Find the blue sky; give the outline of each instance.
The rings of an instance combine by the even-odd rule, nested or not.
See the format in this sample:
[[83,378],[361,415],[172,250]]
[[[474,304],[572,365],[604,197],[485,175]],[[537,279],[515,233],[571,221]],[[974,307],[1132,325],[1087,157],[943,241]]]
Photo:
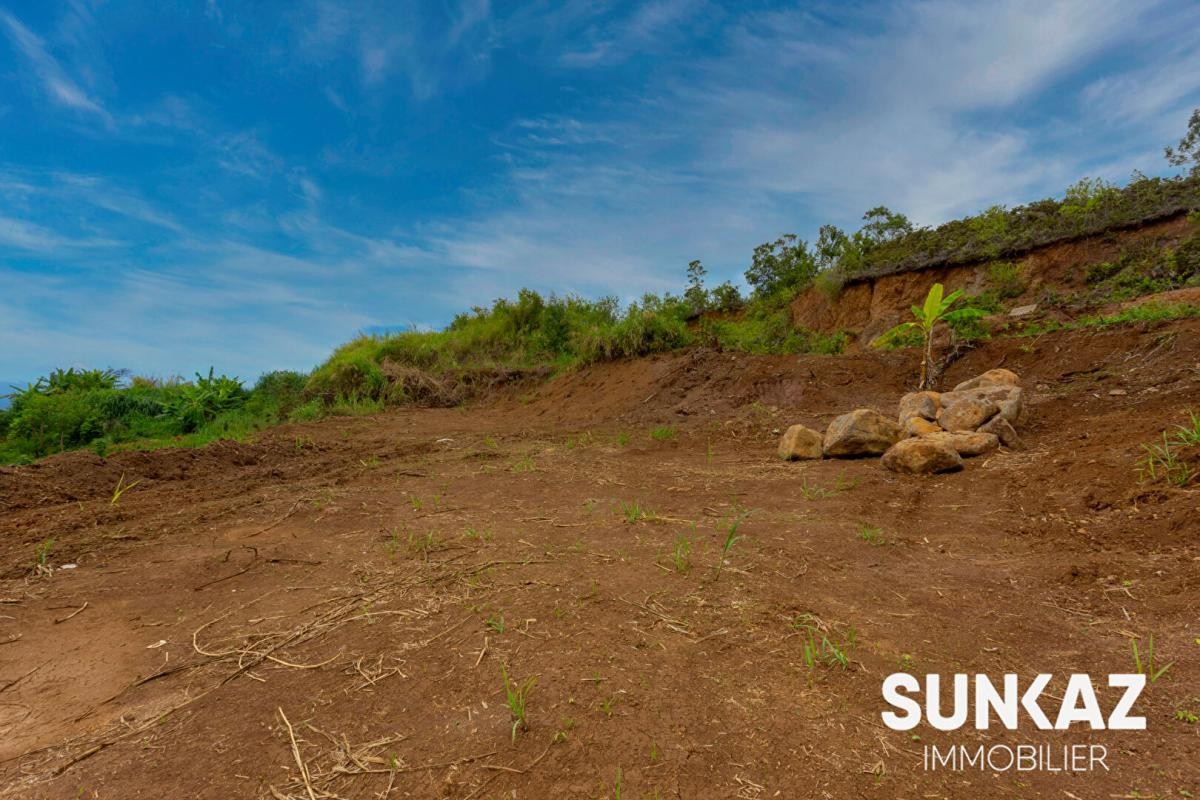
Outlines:
[[883,203],[929,225],[995,203],[1013,204],[1056,193],[1085,174],[1123,182],[1133,169],[1164,174],[1162,146],[1179,138],[1200,95],[1200,6],[1194,2],[939,0],[909,3],[650,2],[434,0],[373,2],[188,0],[0,0],[0,381],[26,381],[57,366],[125,367],[141,374],[189,374],[210,366],[249,379],[274,368],[309,369],[339,343],[372,326],[442,326],[458,311],[528,287],[563,293],[635,295],[681,288],[688,260],[702,258],[714,280],[740,277],[754,245],[788,231],[811,237],[823,221],[853,228],[864,210]]

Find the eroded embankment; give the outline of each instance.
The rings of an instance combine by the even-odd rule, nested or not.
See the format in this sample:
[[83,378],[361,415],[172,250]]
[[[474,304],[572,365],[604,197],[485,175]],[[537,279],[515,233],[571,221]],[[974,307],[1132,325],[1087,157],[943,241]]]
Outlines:
[[[949,290],[961,289],[970,294],[978,294],[992,288],[989,267],[999,259],[952,266],[932,266],[916,270],[849,280],[836,297],[816,288],[805,291],[791,305],[793,320],[796,325],[828,333],[845,331],[854,335],[858,346],[868,343],[880,334],[910,316],[910,306],[921,303],[933,282],[940,282]],[[1004,260],[1015,265],[1021,285],[1020,291],[1007,300],[1009,307],[1036,303],[1050,295],[1076,296],[1087,288],[1086,278],[1088,266],[1117,260],[1124,253],[1135,247],[1169,248],[1196,232],[1200,227],[1182,213],[1168,219],[1133,228],[1116,231],[1036,248],[1022,256]]]

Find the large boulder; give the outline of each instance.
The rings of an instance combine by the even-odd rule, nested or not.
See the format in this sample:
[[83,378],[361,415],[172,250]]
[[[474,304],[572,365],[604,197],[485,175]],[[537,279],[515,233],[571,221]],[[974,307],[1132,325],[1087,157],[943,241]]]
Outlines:
[[884,467],[895,472],[918,474],[938,473],[962,469],[963,463],[959,453],[947,441],[932,436],[905,439],[895,444],[884,454],[881,462]]
[[909,419],[916,417],[931,421],[936,420],[938,411],[940,407],[939,393],[931,391],[922,391],[905,394],[900,400],[899,407],[898,421],[903,427]]
[[944,442],[950,445],[960,456],[967,457],[979,456],[996,450],[999,446],[999,440],[997,436],[991,433],[987,433],[964,431],[946,432],[928,434],[926,438]]
[[978,432],[995,435],[1002,445],[1013,450],[1024,450],[1024,444],[1010,422],[1003,416],[999,414],[978,428]]
[[961,383],[954,387],[955,392],[989,386],[1009,386],[1020,387],[1020,377],[1008,369],[996,368]]
[[938,416],[938,424],[947,431],[973,431],[996,415],[1000,410],[999,405],[988,398],[964,396],[944,405]]
[[838,417],[830,423],[824,435],[823,446],[824,455],[834,457],[851,457],[880,455],[904,437],[904,431],[897,422],[875,411],[867,409],[858,409]]
[[801,459],[821,459],[823,455],[823,438],[822,434],[803,425],[796,424],[789,427],[781,437],[778,448],[778,454],[780,458],[789,461]]
[[999,409],[998,413],[1006,419],[1015,424],[1020,420],[1024,411],[1024,390],[1016,386],[992,385],[944,393],[940,396],[943,409],[950,407],[964,400],[975,400],[988,401],[996,404]]

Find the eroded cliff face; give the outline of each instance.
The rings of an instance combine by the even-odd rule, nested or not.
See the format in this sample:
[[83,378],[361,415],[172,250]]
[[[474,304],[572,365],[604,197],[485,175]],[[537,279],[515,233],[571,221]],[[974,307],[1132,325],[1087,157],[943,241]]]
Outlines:
[[[830,333],[844,330],[855,337],[850,348],[865,346],[878,335],[911,316],[909,307],[922,302],[930,286],[938,281],[949,291],[963,288],[969,295],[990,289],[989,267],[994,261],[983,262],[948,267],[936,267],[866,279],[847,284],[836,298],[814,287],[794,299],[791,308],[794,325]],[[1044,246],[1017,258],[1003,259],[1017,265],[1025,285],[1020,295],[1008,302],[1013,306],[1037,303],[1048,291],[1068,296],[1086,289],[1085,276],[1090,265],[1116,260],[1133,246],[1171,247],[1200,227],[1188,221],[1185,214],[1169,219],[1135,228]]]

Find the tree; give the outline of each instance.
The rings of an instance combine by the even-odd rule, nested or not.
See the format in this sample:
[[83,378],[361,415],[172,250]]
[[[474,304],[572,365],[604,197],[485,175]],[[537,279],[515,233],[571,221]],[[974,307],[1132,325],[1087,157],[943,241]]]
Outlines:
[[823,272],[836,268],[845,275],[859,273],[867,264],[870,253],[875,249],[900,240],[914,232],[914,226],[905,215],[893,212],[883,205],[869,210],[863,216],[864,224],[859,230],[849,235],[834,225],[824,225],[820,228],[814,254],[818,268]]
[[687,270],[688,284],[683,296],[691,306],[693,313],[702,313],[708,307],[708,296],[704,286],[704,278],[707,272],[699,260],[694,260],[689,263]]
[[848,236],[839,228],[830,224],[825,224],[820,227],[815,250],[815,256],[820,271],[827,271],[841,264],[847,251],[851,244]]
[[860,240],[864,250],[868,249],[897,240],[912,233],[914,229],[910,220],[903,214],[893,212],[882,205],[866,212],[863,217],[865,223],[856,235]]
[[718,311],[729,313],[739,310],[745,305],[744,301],[738,288],[729,281],[725,281],[710,291],[709,298],[710,307]]
[[817,260],[809,249],[806,241],[798,239],[794,234],[788,234],[771,243],[764,243],[755,248],[751,265],[745,273],[746,280],[760,299],[779,295],[786,291],[794,292],[809,285],[818,271]]
[[919,388],[923,390],[930,388],[930,366],[932,362],[932,342],[934,329],[938,323],[946,319],[954,302],[962,295],[962,290],[957,290],[944,297],[944,287],[939,283],[935,283],[930,289],[922,306],[911,306],[915,321],[904,322],[885,333],[880,339],[895,338],[911,331],[920,331],[923,338],[922,359],[920,369]]
[[1165,148],[1165,157],[1170,165],[1183,167],[1192,164],[1191,171],[1192,175],[1200,175],[1200,107],[1192,112],[1186,133],[1174,148],[1169,146]]

